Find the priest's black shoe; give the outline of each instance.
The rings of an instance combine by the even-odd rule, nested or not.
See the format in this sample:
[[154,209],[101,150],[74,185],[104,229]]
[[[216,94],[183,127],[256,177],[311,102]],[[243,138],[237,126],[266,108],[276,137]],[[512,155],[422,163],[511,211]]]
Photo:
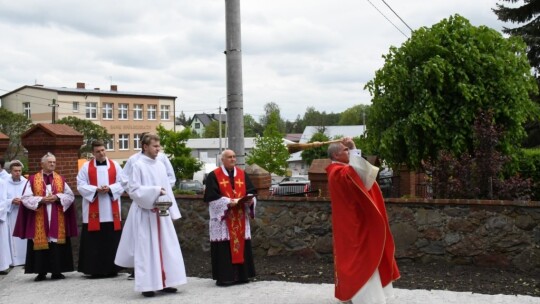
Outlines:
[[42,281],[46,279],[46,274],[37,274],[39,275],[35,277],[34,281],[39,282],[37,281]]
[[170,293],[176,293],[177,291],[177,289],[172,287],[167,287],[165,289],[164,287],[161,291],[163,292]]
[[226,282],[220,281],[216,281],[216,285],[218,286],[225,287],[234,285],[235,283],[234,281]]
[[65,276],[64,275],[60,273],[55,273],[57,274],[52,274],[51,277],[52,280],[56,280],[65,279]]
[[142,295],[145,297],[153,297],[155,296],[155,292],[153,291],[145,291],[147,292],[142,292]]

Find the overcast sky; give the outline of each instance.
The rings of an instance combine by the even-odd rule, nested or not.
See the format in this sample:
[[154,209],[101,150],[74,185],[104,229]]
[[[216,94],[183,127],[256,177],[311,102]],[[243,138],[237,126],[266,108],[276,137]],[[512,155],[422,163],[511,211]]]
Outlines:
[[[108,89],[112,83],[121,91],[158,93],[177,96],[177,115],[181,110],[188,116],[198,113],[216,113],[219,106],[226,107],[225,34],[225,0],[154,0],[150,1],[118,0],[71,1],[65,0],[35,1],[23,0],[0,0],[0,95],[25,85],[41,84],[49,86],[74,88],[77,82],[85,82],[87,88]],[[388,8],[382,0],[242,0],[241,4],[244,113],[253,115],[257,121],[263,113],[263,105],[272,101],[278,104],[285,119],[294,120],[298,114],[303,115],[307,107],[312,106],[321,111],[338,113],[358,104],[369,104],[371,99],[364,86],[384,64],[382,57],[392,45],[399,47],[410,35],[410,31]],[[432,25],[454,14],[461,14],[476,26],[485,25],[500,31],[503,25],[492,11],[498,0],[385,0],[413,30]],[[405,34],[400,32],[375,9],[373,4]]]

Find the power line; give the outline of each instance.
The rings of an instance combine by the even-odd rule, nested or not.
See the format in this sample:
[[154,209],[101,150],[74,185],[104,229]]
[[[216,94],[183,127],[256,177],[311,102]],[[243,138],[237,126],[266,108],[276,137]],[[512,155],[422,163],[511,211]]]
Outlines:
[[390,7],[385,0],[381,0],[398,18],[402,21],[402,23],[406,25],[410,30],[412,33],[413,29],[396,13],[392,8],[393,7]]
[[369,0],[366,0],[385,18],[389,23],[390,23],[402,34],[407,38],[410,38],[402,31],[383,13]]

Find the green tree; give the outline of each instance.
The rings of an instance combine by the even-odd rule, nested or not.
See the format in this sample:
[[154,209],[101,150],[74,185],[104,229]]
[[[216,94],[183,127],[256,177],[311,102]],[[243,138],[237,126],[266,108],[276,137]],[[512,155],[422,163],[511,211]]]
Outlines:
[[181,113],[175,118],[175,122],[177,125],[181,125],[186,127],[190,125],[189,124],[190,119],[186,118],[186,116],[184,112],[182,110]]
[[92,151],[91,142],[98,140],[105,142],[110,141],[111,137],[106,128],[96,124],[89,120],[84,120],[72,116],[68,116],[56,121],[57,124],[64,124],[70,126],[77,131],[83,135],[83,145],[80,150],[80,154],[86,153]]
[[[540,71],[540,0],[523,0],[524,5],[516,7],[509,7],[496,3],[497,8],[493,9],[499,20],[506,22],[518,23],[523,25],[515,28],[510,28],[504,27],[503,32],[510,35],[522,37],[528,47],[527,54],[530,64],[534,67],[537,73]],[[502,1],[514,3],[522,1],[516,0],[502,0]]]
[[[219,122],[217,121],[212,121],[206,126],[205,127],[202,138],[219,138]],[[221,132],[222,136],[224,136],[225,130],[225,125],[223,122]]]
[[21,145],[21,135],[32,126],[32,121],[22,114],[10,112],[10,111],[2,107],[0,110],[0,132],[1,132],[8,136],[10,140],[8,148],[6,151],[4,156],[6,160],[11,160],[18,157],[18,156],[22,151],[23,147]]
[[191,155],[191,148],[187,147],[186,142],[190,137],[191,131],[189,127],[177,132],[165,129],[161,124],[156,129],[157,133],[160,138],[160,143],[163,147],[163,151],[168,157],[173,167],[175,174],[177,180],[184,179],[193,179],[193,174],[201,169],[203,164],[192,156]]
[[[328,158],[327,149],[328,149],[328,145],[322,145],[324,146],[304,150],[301,154],[302,159],[310,166],[313,160],[316,159],[321,159]],[[311,143],[316,141],[321,142],[328,141],[329,137],[322,132],[318,132],[314,134],[313,134],[312,138],[308,141]]]
[[263,168],[269,172],[282,176],[285,175],[288,166],[287,162],[289,155],[287,149],[283,143],[283,133],[279,132],[277,125],[278,125],[280,118],[278,112],[273,112],[268,117],[267,124],[262,137],[257,135],[255,139],[255,146],[247,156],[246,161],[248,165],[256,164]]
[[275,124],[276,129],[277,127],[278,132],[284,133],[285,131],[285,123],[282,118],[280,113],[280,109],[278,105],[274,102],[270,102],[264,105],[264,110],[265,114],[261,117],[260,122],[260,123],[265,130],[267,128],[269,124]]
[[263,129],[261,125],[254,119],[252,115],[248,114],[244,114],[244,137],[254,137],[258,135],[262,135],[263,131]]
[[444,20],[430,28],[419,28],[400,48],[392,47],[385,57],[385,64],[366,85],[373,97],[371,109],[367,121],[367,138],[375,152],[392,165],[404,163],[413,168],[420,168],[422,161],[435,160],[439,151],[446,150],[458,156],[466,152],[473,154],[473,126],[477,112],[493,110],[494,123],[501,126],[506,132],[500,139],[499,148],[504,155],[513,155],[525,134],[522,124],[537,111],[537,106],[529,97],[537,88],[525,55],[526,46],[520,38],[512,37],[506,39],[499,33],[484,26],[474,27],[463,17],[456,15]]
[[364,125],[365,117],[367,117],[370,106],[368,105],[359,104],[347,109],[343,112],[341,114],[338,124],[341,125]]

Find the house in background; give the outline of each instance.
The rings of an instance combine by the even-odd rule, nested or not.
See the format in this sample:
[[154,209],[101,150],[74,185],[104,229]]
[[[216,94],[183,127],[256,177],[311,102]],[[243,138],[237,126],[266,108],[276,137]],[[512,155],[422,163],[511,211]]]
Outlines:
[[161,94],[119,91],[117,85],[111,85],[109,90],[103,90],[99,88],[87,89],[85,83],[77,82],[76,88],[54,87],[39,85],[27,85],[0,96],[4,108],[15,113],[21,113],[36,123],[44,122],[49,123],[53,121],[53,106],[54,108],[54,121],[70,116],[85,120],[89,120],[106,128],[112,138],[107,144],[108,157],[121,162],[133,154],[140,151],[140,138],[142,132],[156,132],[156,128],[160,123],[168,130],[174,129],[175,119],[175,103],[176,97]]
[[[208,125],[214,121],[220,121],[225,127],[227,119],[227,114],[208,114],[205,113],[201,114],[195,114],[192,119],[190,125],[192,131],[197,133],[201,138],[204,134],[205,129]],[[224,127],[222,130],[223,134],[226,134]]]
[[[349,126],[328,126],[324,127],[324,134],[331,139],[338,137],[356,137],[365,134],[365,125],[351,125]],[[302,160],[301,151],[292,154],[288,160],[288,166],[293,176],[300,175],[307,175],[309,168],[306,162]],[[300,135],[299,143],[306,143],[310,141],[314,134],[319,133],[322,127],[314,126],[307,126],[301,136]]]

